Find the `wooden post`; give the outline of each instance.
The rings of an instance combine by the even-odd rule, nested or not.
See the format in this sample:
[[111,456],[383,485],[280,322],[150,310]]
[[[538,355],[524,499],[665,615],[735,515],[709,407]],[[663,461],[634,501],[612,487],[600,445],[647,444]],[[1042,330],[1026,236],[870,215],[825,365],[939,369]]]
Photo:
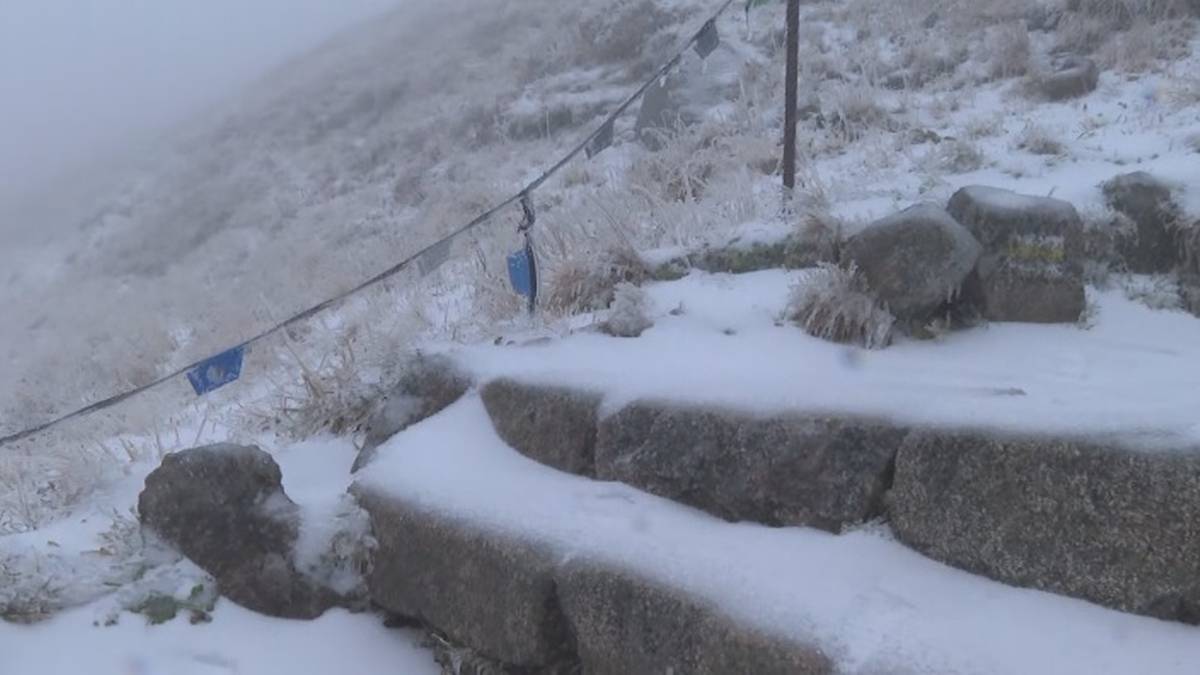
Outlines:
[[796,137],[798,90],[799,32],[799,8],[800,0],[787,0],[787,41],[785,95],[784,146],[783,153],[783,182],[785,190],[785,202],[789,202],[795,186],[796,162]]

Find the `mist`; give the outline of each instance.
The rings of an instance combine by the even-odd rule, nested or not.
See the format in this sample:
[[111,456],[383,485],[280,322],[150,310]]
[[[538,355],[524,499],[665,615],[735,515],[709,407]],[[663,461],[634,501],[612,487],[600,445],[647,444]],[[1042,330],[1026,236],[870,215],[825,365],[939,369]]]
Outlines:
[[350,25],[383,12],[401,0],[92,0],[14,0],[0,4],[0,207],[30,199],[33,192],[43,192],[67,172],[147,138],[228,95],[289,58],[312,47]]

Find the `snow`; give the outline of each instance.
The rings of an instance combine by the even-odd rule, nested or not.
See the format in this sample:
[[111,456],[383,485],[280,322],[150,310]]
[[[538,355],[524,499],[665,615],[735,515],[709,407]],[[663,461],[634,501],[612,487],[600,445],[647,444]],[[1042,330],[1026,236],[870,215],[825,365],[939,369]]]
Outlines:
[[[741,275],[694,273],[682,280],[648,285],[655,325],[635,341],[584,333],[535,347],[516,348],[479,345],[464,348],[458,357],[483,380],[509,376],[528,381],[566,384],[602,391],[614,405],[640,397],[768,412],[798,409],[876,415],[914,423],[1009,429],[1030,432],[1146,435],[1196,443],[1195,410],[1200,400],[1200,321],[1182,312],[1152,310],[1125,297],[1120,291],[1088,291],[1096,309],[1095,326],[1085,329],[1075,325],[994,324],[950,334],[934,341],[903,341],[883,351],[864,351],[821,341],[780,320],[792,284],[806,273],[773,270]],[[682,304],[680,317],[668,313]]]
[[818,640],[845,672],[1002,673],[1193,673],[1200,654],[1200,629],[1112,611],[1074,599],[1002,585],[928,560],[871,527],[837,536],[801,528],[774,529],[748,524],[731,524],[619,484],[600,482],[558,472],[519,455],[497,438],[480,399],[473,395],[389,441],[360,479],[367,488],[402,497],[420,507],[553,545],[564,556],[588,556],[620,562],[646,575],[712,601],[729,614],[776,634]]
[[27,675],[71,675],[77,673],[92,675],[341,675],[349,669],[357,675],[435,675],[441,672],[426,649],[420,646],[415,632],[384,629],[380,617],[333,610],[311,623],[266,618],[224,601],[219,603],[210,624],[192,625],[183,617],[159,626],[149,626],[141,616],[124,615],[115,626],[95,626],[94,609],[86,607],[68,612],[35,627],[0,623],[0,672]]
[[[84,605],[29,627],[0,622],[0,673],[63,675],[79,672],[78,663],[88,663],[88,675],[331,675],[344,671],[347,655],[353,655],[356,673],[439,674],[429,650],[419,646],[416,632],[383,630],[381,616],[333,610],[311,623],[273,619],[255,614],[226,601],[219,601],[210,624],[191,626],[185,616],[162,626],[148,626],[144,617],[125,611],[154,593],[185,598],[196,583],[209,583],[204,573],[168,550],[144,542],[137,532],[133,507],[153,462],[131,465],[127,475],[96,494],[81,509],[38,530],[0,537],[0,562],[18,566],[20,586],[0,589],[0,604],[7,595],[44,582],[59,589],[55,595],[63,605]],[[296,554],[299,566],[342,593],[353,591],[361,581],[349,561],[328,555],[345,553],[348,539],[360,546],[371,544],[365,515],[346,493],[356,449],[350,440],[323,438],[290,445],[273,454],[283,473],[284,490],[300,507],[302,526]],[[129,535],[112,543],[104,538],[117,524],[131,527]],[[115,616],[116,626],[103,626]],[[136,550],[112,550],[123,545]]]
[[284,491],[300,506],[301,525],[299,539],[296,544],[295,558],[299,568],[339,593],[348,594],[358,590],[363,584],[358,572],[356,556],[362,547],[373,546],[367,516],[347,493],[351,480],[351,469],[357,452],[352,442],[345,439],[337,440],[318,438],[285,448],[274,455],[282,470]]

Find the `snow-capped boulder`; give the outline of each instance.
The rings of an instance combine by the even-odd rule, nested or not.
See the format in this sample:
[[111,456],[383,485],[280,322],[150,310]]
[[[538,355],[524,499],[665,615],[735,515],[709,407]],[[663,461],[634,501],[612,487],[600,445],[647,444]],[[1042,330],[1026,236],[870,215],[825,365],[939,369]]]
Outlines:
[[292,558],[299,531],[298,508],[283,491],[281,471],[272,457],[256,447],[221,444],[182,451],[165,457],[160,467],[148,475],[137,505],[141,522],[215,578],[222,594],[237,604],[269,616],[306,619],[315,618],[339,602],[337,596],[297,571]]
[[951,216],[971,231],[985,248],[967,291],[968,299],[978,305],[988,320],[1043,323],[1074,322],[1082,315],[1086,300],[1082,278],[1083,222],[1072,204],[1052,198],[1023,195],[1007,190],[982,186],[962,188],[952,196],[947,208]]
[[1136,227],[1136,236],[1118,242],[1118,249],[1130,272],[1143,274],[1168,272],[1181,262],[1182,246],[1177,233],[1181,215],[1179,207],[1173,198],[1170,186],[1147,172],[1139,171],[1118,176],[1104,183],[1102,190],[1109,207],[1129,219]]
[[1097,88],[1100,74],[1099,68],[1095,61],[1085,57],[1073,55],[1067,55],[1056,60],[1050,72],[1040,75],[1036,80],[1037,91],[1044,97],[1052,101],[1060,101],[1079,97],[1089,94]]
[[498,435],[509,445],[531,459],[560,470],[589,477],[595,476],[595,446],[600,395],[568,388],[527,384],[509,379],[501,379],[489,383],[482,388],[481,397]]
[[461,398],[471,386],[471,378],[463,372],[451,358],[443,355],[417,355],[407,366],[398,381],[385,396],[367,422],[365,443],[352,468],[355,473],[375,458],[378,447],[406,428],[438,413]]
[[907,432],[904,428],[874,420],[800,415],[762,416],[716,409],[683,407],[639,401],[600,421],[596,447],[596,474],[601,479],[620,481],[659,496],[694,506],[731,521],[747,521],[779,526],[804,525],[836,532],[846,525],[860,523],[880,514],[893,456]]
[[577,558],[566,561],[557,577],[559,596],[572,629],[585,672],[617,675],[629,673],[686,673],[716,675],[734,673],[813,675],[835,672],[834,664],[817,646],[771,635],[725,616],[711,604],[618,566]]
[[900,448],[888,504],[892,525],[901,541],[940,561],[1011,584],[1083,598],[1118,610],[1200,624],[1200,481],[1200,448],[1148,449],[1098,441],[1004,436],[986,433],[931,431],[913,433]]
[[902,324],[925,324],[956,297],[983,250],[975,237],[942,209],[932,204],[922,203],[878,221],[850,238],[842,249],[843,262],[855,264],[870,288]]

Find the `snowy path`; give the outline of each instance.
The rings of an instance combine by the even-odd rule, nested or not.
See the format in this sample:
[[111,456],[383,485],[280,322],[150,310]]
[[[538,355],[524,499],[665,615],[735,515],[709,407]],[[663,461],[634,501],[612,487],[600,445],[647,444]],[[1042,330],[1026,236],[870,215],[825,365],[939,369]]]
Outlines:
[[[757,411],[816,410],[873,414],[912,422],[1064,432],[1146,432],[1200,441],[1200,427],[1195,412],[1200,402],[1200,320],[1181,312],[1153,310],[1127,299],[1120,290],[1088,292],[1097,309],[1094,326],[1086,330],[1074,325],[997,324],[954,333],[934,342],[904,341],[880,352],[851,349],[809,337],[794,325],[777,322],[786,304],[790,284],[803,272],[769,271],[740,275],[694,273],[683,280],[649,286],[657,325],[633,341],[586,333],[538,346],[520,347],[471,346],[461,359],[484,380],[502,376],[590,388],[604,392],[613,406],[637,397],[717,404]],[[682,316],[668,314],[682,305]]]
[[818,640],[846,672],[1000,673],[1193,673],[1200,658],[1200,629],[1111,611],[1074,599],[1010,587],[946,567],[910,551],[879,530],[869,528],[839,536],[808,529],[778,529],[727,523],[622,485],[588,480],[548,469],[508,448],[496,435],[478,396],[470,395],[440,415],[409,429],[388,443],[362,479],[368,488],[403,497],[407,503],[550,544],[565,556],[591,556],[618,560],[649,576],[716,602],[727,612],[770,631]]

